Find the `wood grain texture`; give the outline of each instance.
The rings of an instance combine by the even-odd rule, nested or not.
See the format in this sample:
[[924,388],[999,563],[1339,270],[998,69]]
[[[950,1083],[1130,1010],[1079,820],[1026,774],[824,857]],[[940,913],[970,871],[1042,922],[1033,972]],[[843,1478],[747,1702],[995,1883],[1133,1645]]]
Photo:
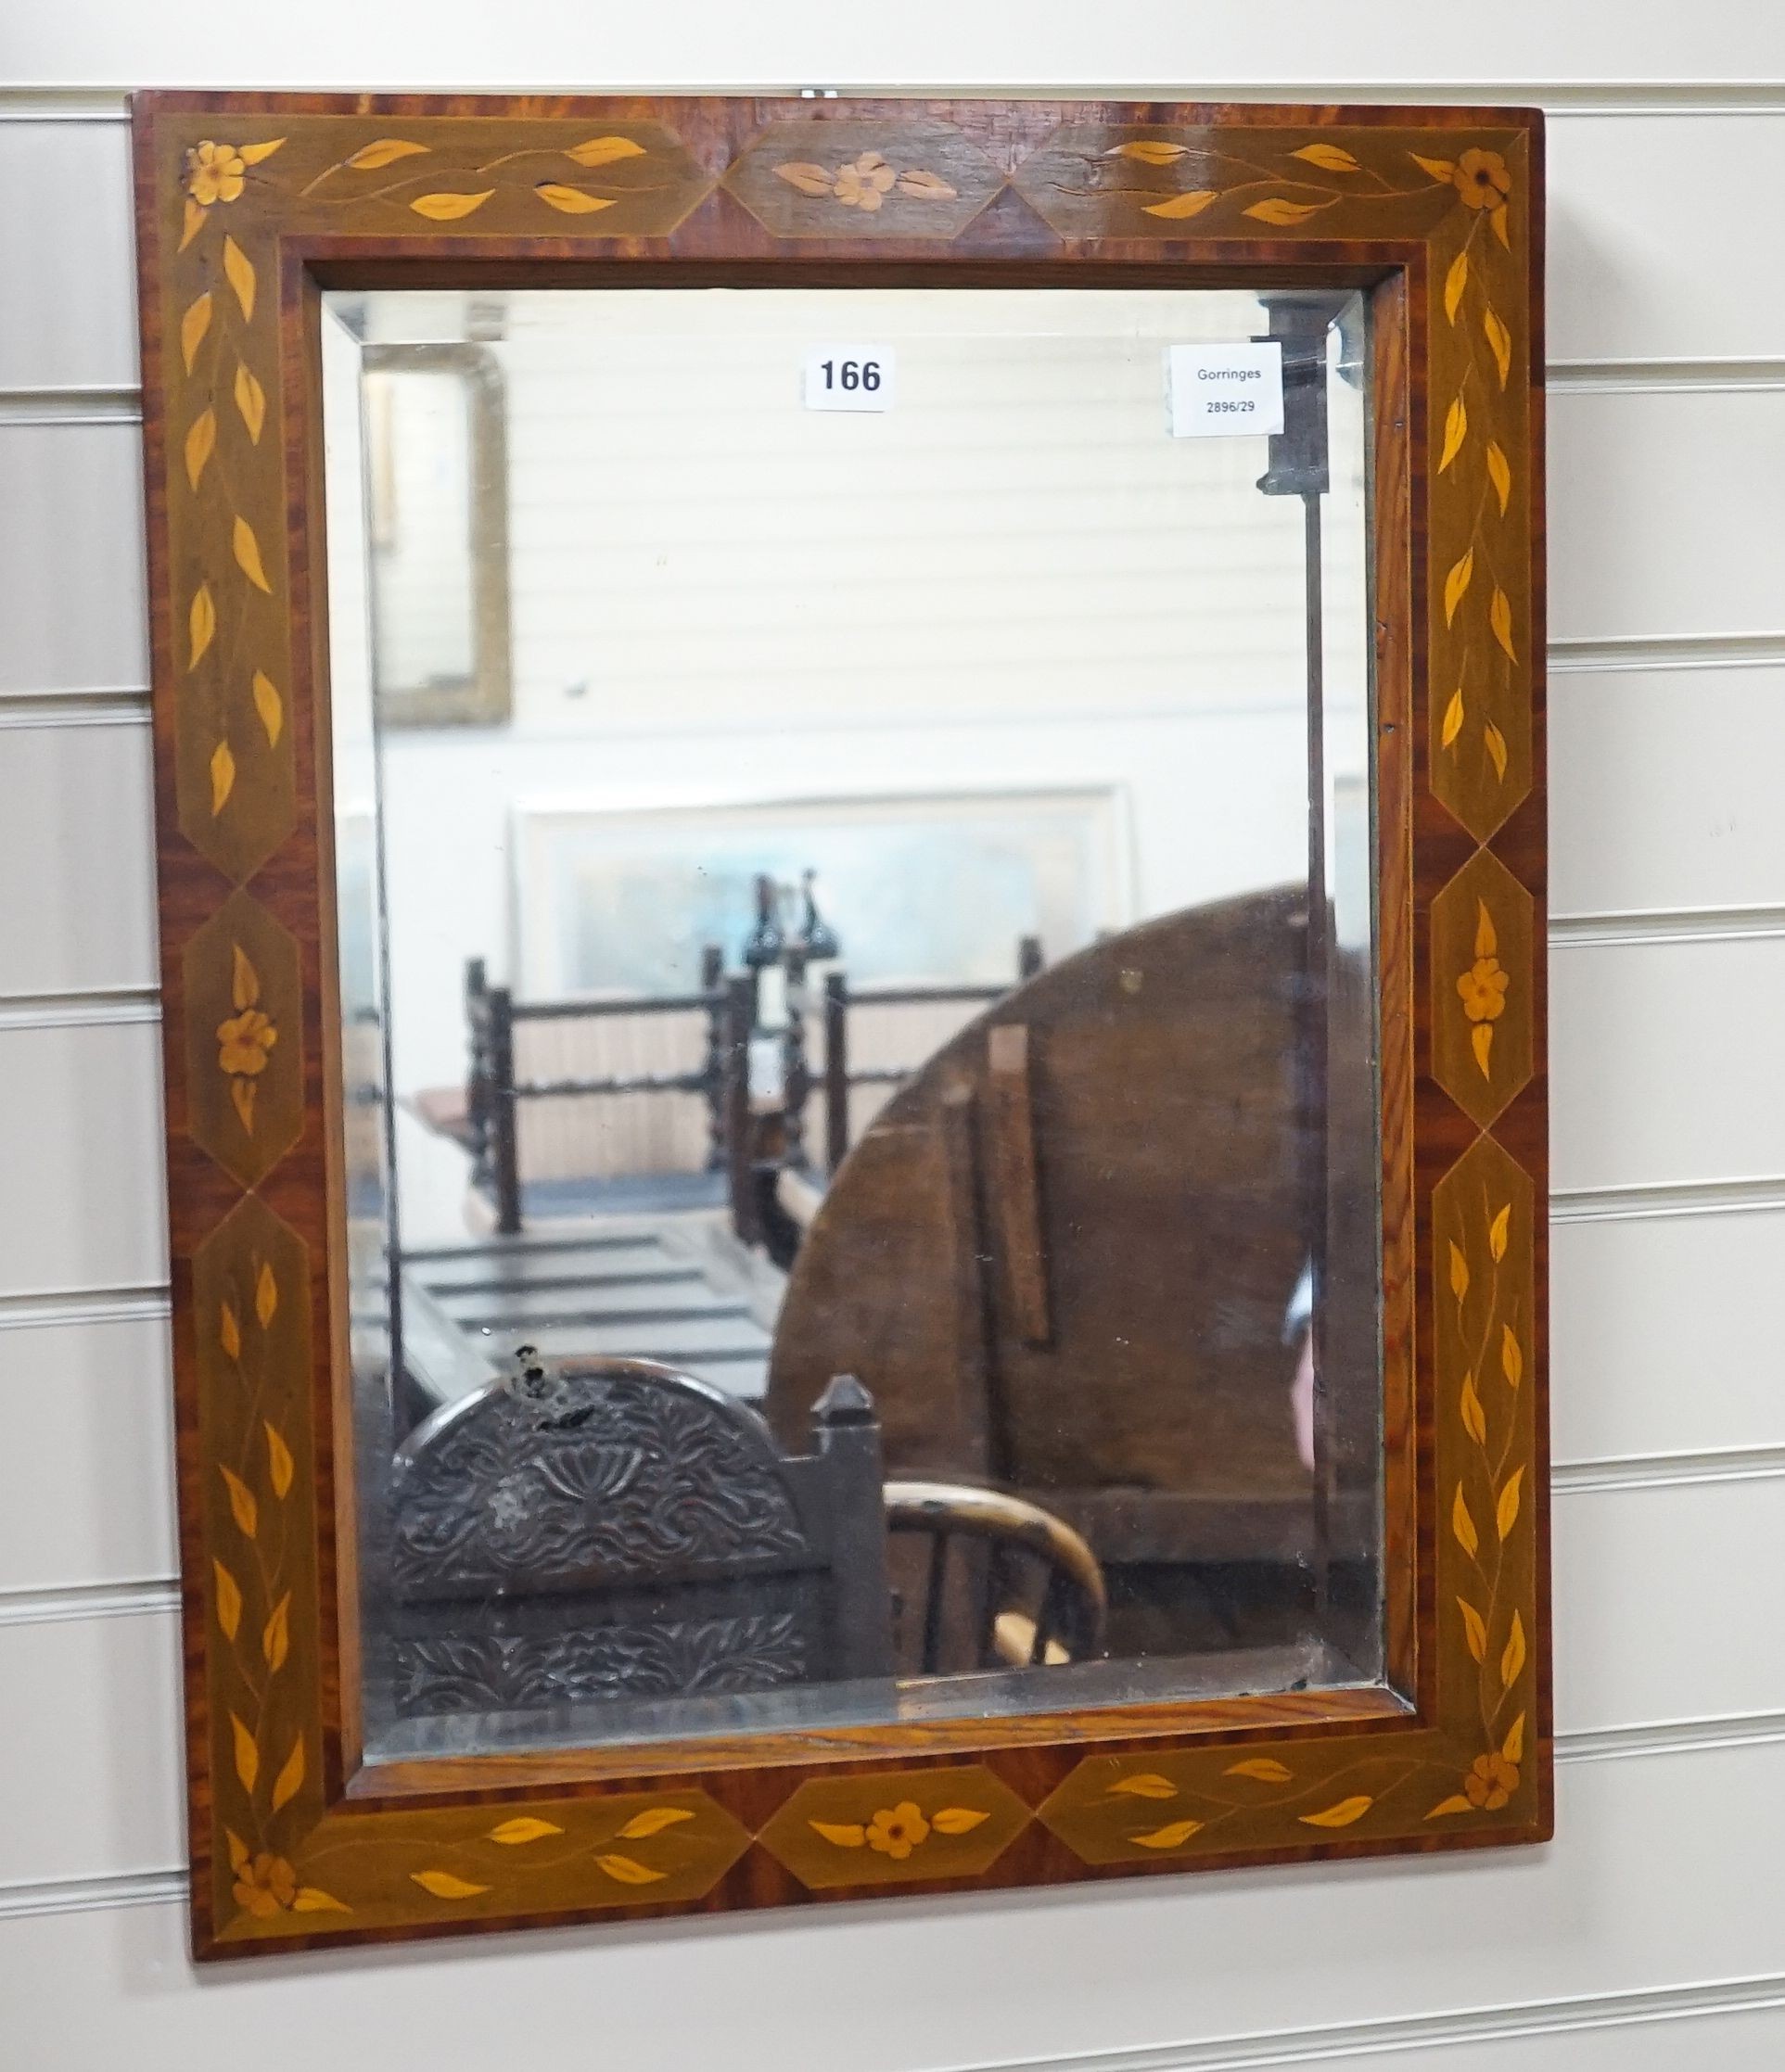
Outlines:
[[1044,1239],[1031,1095],[1028,1029],[1015,1023],[988,1030],[988,1135],[989,1210],[998,1233],[1004,1284],[1017,1333],[1031,1345],[1044,1344],[1051,1335],[1047,1247]]
[[[898,1863],[910,1890],[1033,1883],[1192,1865],[1534,1840],[1550,1830],[1544,1219],[1540,127],[1520,110],[1161,106],[1142,104],[153,95],[135,108],[195,1944],[201,1956],[528,1923],[848,1897],[874,1888],[867,1875],[811,1888],[760,1837],[809,1786],[865,1829],[886,1812],[887,1849],[836,1845],[840,1861]],[[1404,397],[1405,441],[1379,439],[1378,534],[1401,564],[1378,571],[1383,711],[1405,711],[1407,792],[1384,786],[1383,884],[1407,887],[1384,923],[1385,1140],[1411,1173],[1410,1209],[1386,1239],[1392,1284],[1389,1402],[1414,1523],[1405,1551],[1413,1611],[1394,1659],[1416,1658],[1413,1711],[1322,1696],[1085,1715],[1031,1740],[1026,1722],[982,1722],[974,1769],[1034,1814],[985,1862],[894,1855],[941,1804],[909,1779],[976,1752],[921,1727],[865,1752],[849,1745],[712,1751],[712,1767],[653,1774],[648,1756],[625,1779],[576,1754],[388,1779],[354,1766],[344,1673],[351,1674],[352,1607],[339,1582],[336,1373],[344,1289],[332,1234],[325,661],[312,574],[315,425],[312,324],[317,282],[1077,286],[1219,285],[1257,279],[1374,287],[1380,402]],[[1458,1301],[1447,1248],[1517,1291],[1523,1372],[1487,1408],[1491,1487],[1464,1486],[1477,1552],[1470,1555],[1444,1477],[1475,1459],[1460,1363],[1474,1339],[1436,1320]],[[1505,877],[1530,905],[1530,928],[1495,922],[1507,1007],[1477,1023],[1434,909],[1447,885]],[[292,1477],[264,1434],[253,1452],[220,1313],[257,1298],[245,1255],[309,1261],[307,1285],[276,1264],[268,1367]],[[234,1568],[276,1511],[307,1539],[255,1594]],[[1455,1601],[1490,1544],[1499,1551],[1480,1649]],[[1471,1029],[1493,1023],[1490,1139],[1461,1087],[1478,1068]],[[243,1647],[261,1662],[273,1701],[250,1721],[237,1688]],[[1473,1213],[1476,1175],[1515,1204],[1502,1237]],[[1404,299],[1407,323],[1380,324],[1383,295]],[[260,986],[249,990],[229,953],[239,940]]]

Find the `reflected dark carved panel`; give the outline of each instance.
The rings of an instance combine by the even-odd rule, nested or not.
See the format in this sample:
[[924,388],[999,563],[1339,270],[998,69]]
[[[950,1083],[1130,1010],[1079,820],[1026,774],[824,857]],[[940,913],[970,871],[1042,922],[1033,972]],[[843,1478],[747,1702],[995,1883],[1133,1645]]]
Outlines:
[[669,1697],[759,1691],[798,1682],[806,1673],[809,1645],[794,1612],[782,1612],[702,1620],[617,1622],[595,1630],[541,1634],[459,1634],[399,1638],[394,1648],[397,1710],[401,1716],[539,1707],[615,1696]]
[[878,1426],[867,1393],[845,1377],[830,1384],[814,1412],[815,1452],[784,1456],[759,1414],[696,1379],[646,1361],[538,1362],[529,1358],[518,1374],[466,1396],[423,1423],[399,1451],[391,1476],[389,1618],[373,1640],[374,1684],[384,1684],[395,1717],[516,1711],[620,1695],[668,1698],[758,1691],[823,1677],[888,1675],[892,1644]]
[[399,1461],[393,1569],[398,1587],[410,1595],[526,1583],[541,1588],[664,1574],[736,1573],[738,1563],[763,1564],[814,1555],[779,1465],[749,1427],[749,1412],[698,1386],[666,1385],[659,1370],[549,1374],[516,1380],[467,1414],[454,1410],[423,1427]]

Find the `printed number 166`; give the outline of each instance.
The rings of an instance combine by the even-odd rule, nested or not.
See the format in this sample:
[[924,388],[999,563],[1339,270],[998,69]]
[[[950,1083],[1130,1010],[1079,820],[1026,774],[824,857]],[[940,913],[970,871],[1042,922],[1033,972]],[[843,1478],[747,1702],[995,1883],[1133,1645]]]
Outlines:
[[853,391],[859,388],[870,392],[877,391],[881,386],[881,369],[878,362],[871,360],[860,362],[850,360],[838,362],[828,360],[821,363],[826,390],[840,389]]

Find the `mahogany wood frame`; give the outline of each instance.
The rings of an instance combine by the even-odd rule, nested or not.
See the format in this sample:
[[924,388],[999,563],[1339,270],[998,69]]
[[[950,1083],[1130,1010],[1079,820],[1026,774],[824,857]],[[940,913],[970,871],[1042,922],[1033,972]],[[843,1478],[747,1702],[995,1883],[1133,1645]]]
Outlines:
[[[1546,1283],[1540,118],[1529,111],[1041,102],[545,100],[147,95],[135,107],[195,1948],[198,1956],[630,1915],[1544,1839],[1551,1831]],[[1390,1688],[366,1768],[356,1723],[324,616],[320,597],[315,304],[324,285],[624,284],[1358,285],[1373,300]]]

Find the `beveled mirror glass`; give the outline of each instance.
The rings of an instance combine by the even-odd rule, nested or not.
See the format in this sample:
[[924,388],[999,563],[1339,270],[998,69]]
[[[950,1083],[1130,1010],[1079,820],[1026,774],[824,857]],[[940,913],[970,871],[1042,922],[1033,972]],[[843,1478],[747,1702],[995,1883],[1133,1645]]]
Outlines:
[[[375,1756],[835,1724],[1369,1683],[1382,1673],[1380,1173],[1372,923],[1370,324],[1362,295],[1255,290],[660,289],[332,292],[323,316],[341,912],[383,919],[376,976],[342,928],[354,1040],[386,1046],[389,1096],[368,1131],[362,1250],[390,1323],[360,1373],[368,1746]],[[511,561],[514,709],[490,729],[415,725],[414,659],[469,641],[475,593]],[[465,367],[503,403],[506,476],[472,492]]]

